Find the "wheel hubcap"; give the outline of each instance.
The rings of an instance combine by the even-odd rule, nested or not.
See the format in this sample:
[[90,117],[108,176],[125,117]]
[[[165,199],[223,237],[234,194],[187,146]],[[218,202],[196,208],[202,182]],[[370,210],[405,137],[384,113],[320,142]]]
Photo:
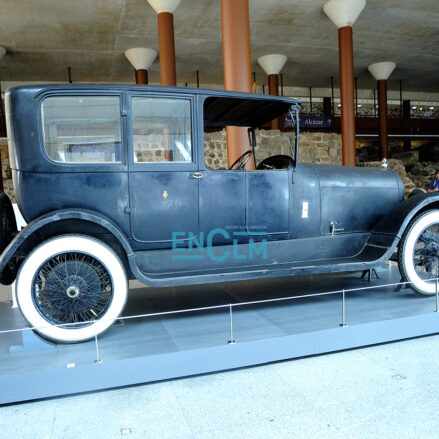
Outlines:
[[413,259],[415,270],[418,276],[423,280],[433,279],[439,277],[439,224],[435,223],[427,227],[422,231],[417,240],[414,247]]
[[73,299],[77,297],[78,297],[79,293],[80,293],[79,289],[75,286],[71,286],[67,288],[66,293],[69,298]]
[[51,324],[62,324],[72,328],[87,326],[104,315],[111,303],[113,295],[113,283],[108,271],[102,263],[88,254],[74,252],[76,253],[64,253],[57,255],[44,263],[38,270],[33,282],[33,300],[40,314]]

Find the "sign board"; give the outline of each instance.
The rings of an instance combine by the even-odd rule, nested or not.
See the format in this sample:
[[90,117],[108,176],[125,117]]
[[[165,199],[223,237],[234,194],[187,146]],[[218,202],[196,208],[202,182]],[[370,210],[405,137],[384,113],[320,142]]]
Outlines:
[[[333,128],[333,118],[330,116],[299,116],[299,122],[300,128]],[[291,119],[289,115],[286,115],[284,121],[284,128],[292,128],[292,123]]]

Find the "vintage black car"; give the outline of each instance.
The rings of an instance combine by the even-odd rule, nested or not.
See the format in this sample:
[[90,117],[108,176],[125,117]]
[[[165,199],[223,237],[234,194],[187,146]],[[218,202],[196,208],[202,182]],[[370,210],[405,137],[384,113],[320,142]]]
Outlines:
[[[390,258],[399,244],[399,270],[420,294],[434,294],[435,284],[428,281],[438,276],[439,220],[439,197],[434,194],[420,194],[403,201],[404,187],[399,176],[389,170],[298,163],[298,102],[294,99],[210,90],[146,86],[70,84],[15,87],[6,92],[6,105],[10,158],[17,203],[28,225],[18,233],[9,198],[1,193],[0,280],[4,284],[16,283],[19,307],[27,320],[43,336],[54,341],[75,342],[86,340],[106,330],[123,311],[128,292],[128,279],[135,279],[152,286],[169,286],[317,273],[365,270],[376,267]],[[204,131],[234,125],[248,128],[249,142],[242,157],[229,169],[211,169],[204,162]],[[255,129],[286,113],[295,121],[296,135],[290,150],[258,162]],[[256,171],[247,171],[244,166],[247,160],[255,160]]]

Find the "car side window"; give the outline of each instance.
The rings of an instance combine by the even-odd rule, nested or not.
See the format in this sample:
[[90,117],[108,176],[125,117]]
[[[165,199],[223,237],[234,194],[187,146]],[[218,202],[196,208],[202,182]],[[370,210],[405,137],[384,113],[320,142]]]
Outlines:
[[191,102],[187,99],[132,97],[133,146],[134,162],[139,163],[168,162],[192,162],[191,107]]
[[67,163],[121,163],[121,131],[120,100],[118,96],[52,96],[44,99],[41,105],[41,110],[44,146],[48,157],[56,162]]

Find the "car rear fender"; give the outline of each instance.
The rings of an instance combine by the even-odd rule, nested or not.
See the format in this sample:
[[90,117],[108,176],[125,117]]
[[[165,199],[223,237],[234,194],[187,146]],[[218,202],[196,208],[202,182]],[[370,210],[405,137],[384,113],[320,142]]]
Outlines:
[[[68,223],[72,221],[76,224],[76,229],[78,224],[85,224],[97,226],[109,236],[114,244],[110,244],[113,248],[116,245],[118,252],[123,254],[124,259],[129,260],[133,257],[133,252],[129,243],[125,235],[115,223],[100,213],[91,210],[83,209],[63,209],[45,214],[37,218],[31,222],[19,232],[4,250],[0,256],[0,283],[4,284],[8,284],[12,283],[21,261],[17,264],[18,259],[22,259],[28,255],[26,254],[42,241],[42,236],[48,235],[57,233],[51,231],[62,222]],[[11,277],[10,270],[11,265],[15,265],[14,274]],[[65,233],[78,233],[78,230],[65,230]],[[4,269],[8,267],[8,271]]]

